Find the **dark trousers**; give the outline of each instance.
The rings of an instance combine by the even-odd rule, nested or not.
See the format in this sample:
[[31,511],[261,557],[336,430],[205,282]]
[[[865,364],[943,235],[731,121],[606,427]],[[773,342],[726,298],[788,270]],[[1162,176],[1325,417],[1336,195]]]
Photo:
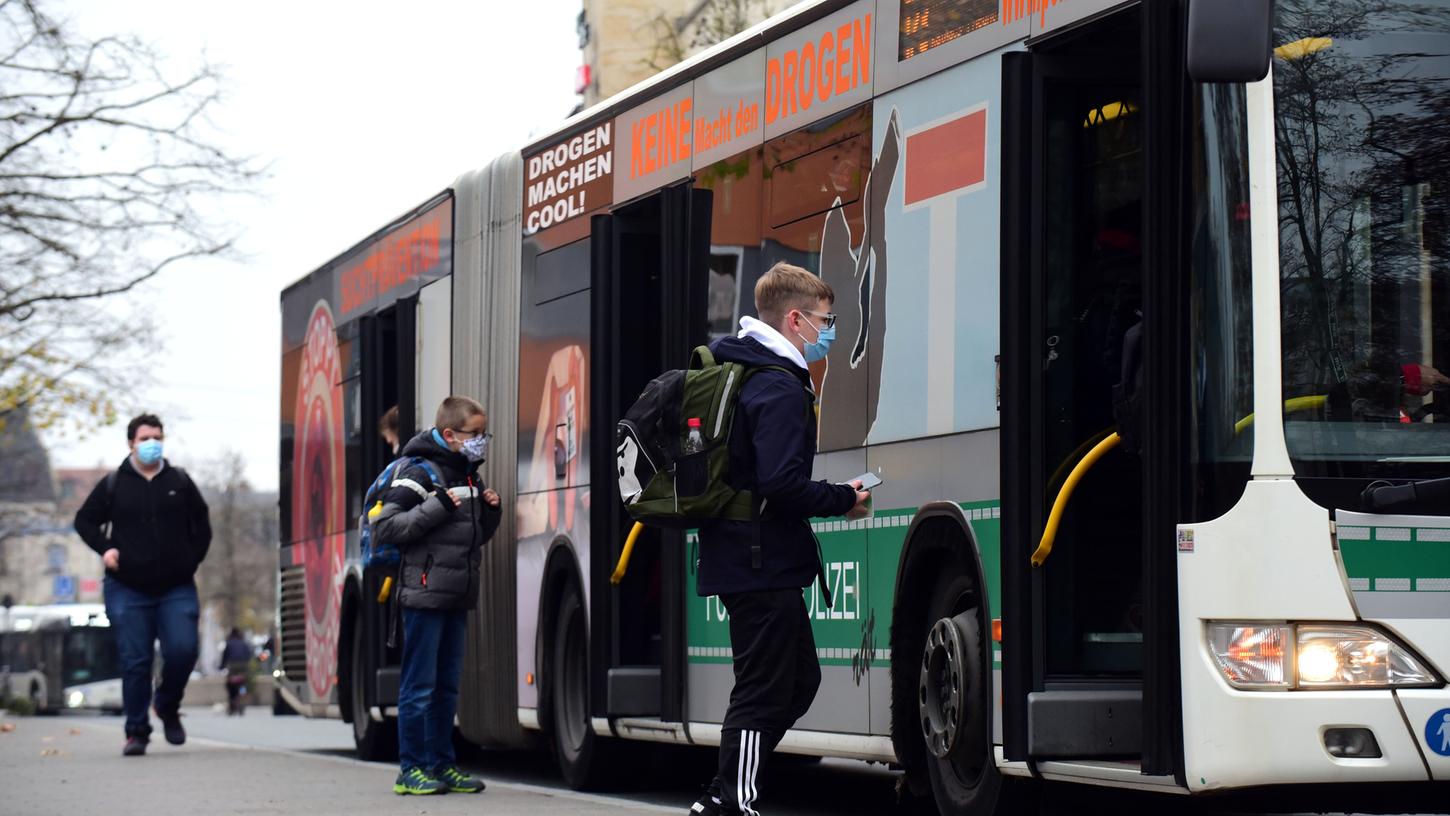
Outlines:
[[808,711],[822,680],[811,627],[801,588],[722,595],[721,599],[728,611],[735,681],[723,723],[717,775],[710,790],[721,798],[723,813],[757,815],[754,805],[759,796],[761,769],[788,729]]
[[161,682],[154,689],[155,707],[159,714],[170,715],[178,711],[189,676],[197,661],[199,605],[197,591],[193,583],[174,588],[160,595],[151,595],[134,589],[109,576],[104,580],[104,598],[107,617],[117,640],[122,670],[122,688],[126,735],[148,738],[152,730],[148,710],[153,700],[153,676],[156,644],[159,639],[162,661]]
[[404,628],[403,656],[400,681],[398,722],[400,764],[403,772],[416,767],[430,774],[456,763],[452,739],[465,646],[467,611],[414,610],[406,608],[402,611]]

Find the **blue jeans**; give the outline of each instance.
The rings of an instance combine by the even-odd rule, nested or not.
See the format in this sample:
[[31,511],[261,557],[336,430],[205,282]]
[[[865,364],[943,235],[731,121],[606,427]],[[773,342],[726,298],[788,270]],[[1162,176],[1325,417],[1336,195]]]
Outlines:
[[158,714],[174,714],[179,708],[188,678],[197,661],[199,604],[196,586],[191,583],[171,589],[160,595],[150,595],[134,589],[109,576],[104,579],[104,598],[107,617],[117,640],[122,672],[122,687],[126,735],[148,738],[151,732],[148,710],[153,700],[153,676],[156,643],[159,639],[163,664],[160,684],[155,688],[154,701]]
[[459,684],[464,655],[467,611],[416,610],[404,608],[403,612],[404,636],[399,698],[398,728],[400,765],[404,772],[416,767],[431,774],[456,762],[452,738],[459,693]]

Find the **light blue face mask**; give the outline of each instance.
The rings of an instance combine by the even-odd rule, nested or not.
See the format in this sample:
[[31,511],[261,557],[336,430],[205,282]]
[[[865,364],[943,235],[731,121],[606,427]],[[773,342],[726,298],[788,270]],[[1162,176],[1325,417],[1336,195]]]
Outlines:
[[[834,325],[827,328],[817,330],[818,334],[815,342],[806,342],[803,352],[804,359],[807,363],[819,361],[825,359],[831,344],[836,336]],[[803,340],[804,336],[797,333]]]
[[139,443],[136,447],[136,455],[138,460],[141,464],[149,466],[158,463],[162,458],[162,454],[163,446],[161,441],[156,439],[149,439]]

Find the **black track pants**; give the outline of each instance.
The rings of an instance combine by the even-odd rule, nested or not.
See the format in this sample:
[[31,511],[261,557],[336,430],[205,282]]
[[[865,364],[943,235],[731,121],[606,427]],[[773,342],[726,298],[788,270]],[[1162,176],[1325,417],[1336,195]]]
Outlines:
[[790,589],[740,593],[720,596],[729,614],[735,682],[723,723],[718,772],[711,789],[719,794],[724,814],[742,813],[755,816],[762,766],[788,729],[808,710],[820,685],[821,675],[802,589]]

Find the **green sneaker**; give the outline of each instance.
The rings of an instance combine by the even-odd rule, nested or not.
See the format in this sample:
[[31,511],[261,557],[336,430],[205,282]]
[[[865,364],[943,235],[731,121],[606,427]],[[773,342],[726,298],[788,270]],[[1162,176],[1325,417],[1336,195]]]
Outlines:
[[486,787],[483,780],[464,773],[455,766],[449,766],[440,770],[436,776],[441,783],[445,785],[449,791],[461,793],[475,793],[482,792]]
[[446,793],[449,787],[443,782],[430,776],[419,768],[413,768],[399,774],[393,787],[394,794],[403,795],[429,795]]

